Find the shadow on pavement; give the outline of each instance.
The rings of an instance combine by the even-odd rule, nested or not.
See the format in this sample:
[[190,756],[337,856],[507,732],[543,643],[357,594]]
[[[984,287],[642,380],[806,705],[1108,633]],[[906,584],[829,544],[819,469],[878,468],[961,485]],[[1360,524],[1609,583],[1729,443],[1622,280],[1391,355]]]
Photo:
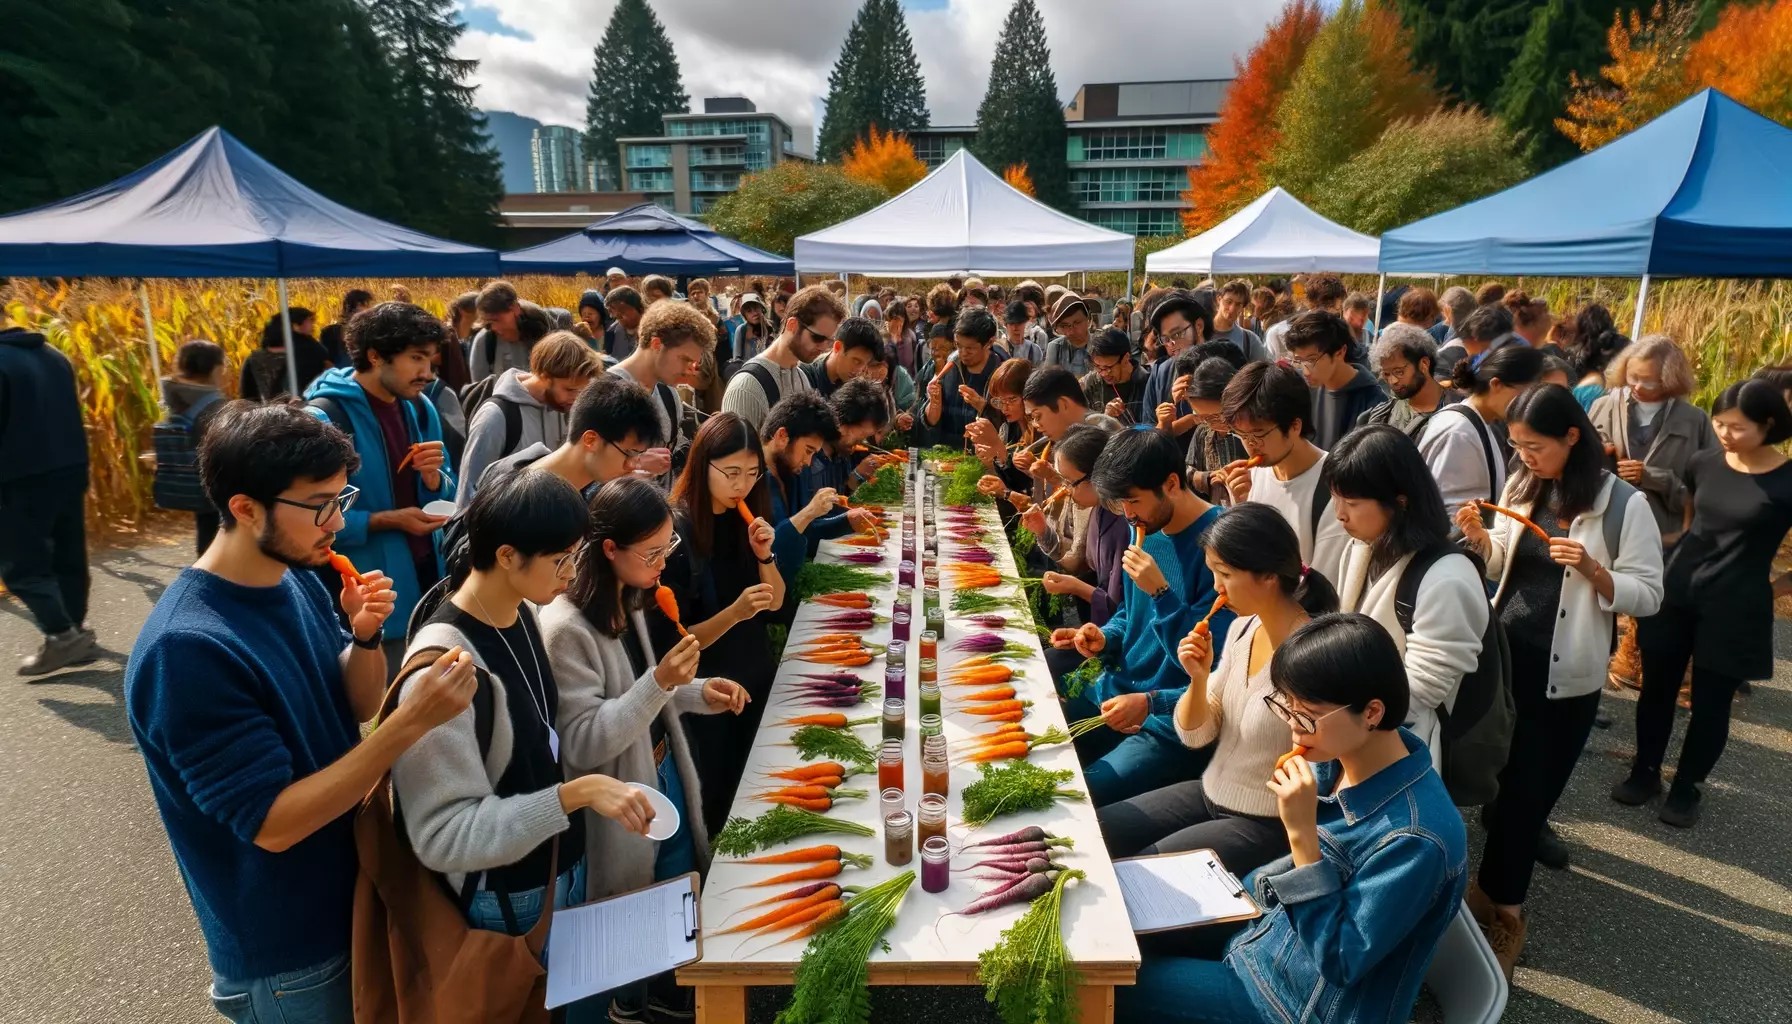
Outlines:
[[73,701],[51,696],[39,696],[39,704],[70,724],[94,733],[111,742],[129,745],[134,744],[124,704],[122,657],[114,655],[119,664],[114,667],[84,668],[47,676],[35,681],[36,686],[85,687],[96,691],[107,699],[99,701]]

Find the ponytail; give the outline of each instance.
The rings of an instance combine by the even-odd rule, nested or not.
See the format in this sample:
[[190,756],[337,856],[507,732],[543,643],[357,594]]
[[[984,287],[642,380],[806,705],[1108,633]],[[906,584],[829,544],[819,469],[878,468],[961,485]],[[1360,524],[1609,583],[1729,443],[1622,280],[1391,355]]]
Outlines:
[[1248,502],[1234,507],[1219,518],[1202,537],[1201,544],[1230,566],[1244,572],[1276,576],[1282,592],[1311,614],[1316,615],[1338,609],[1338,597],[1330,581],[1321,573],[1302,562],[1297,538],[1293,529],[1278,511],[1266,505]]
[[1290,595],[1309,615],[1315,617],[1339,610],[1340,600],[1336,590],[1325,575],[1309,566],[1305,566]]

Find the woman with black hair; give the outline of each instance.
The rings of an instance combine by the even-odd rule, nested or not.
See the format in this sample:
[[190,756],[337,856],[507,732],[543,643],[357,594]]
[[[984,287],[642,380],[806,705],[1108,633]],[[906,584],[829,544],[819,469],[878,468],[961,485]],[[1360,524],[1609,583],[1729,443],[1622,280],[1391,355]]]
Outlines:
[[[1405,725],[1431,749],[1434,765],[1442,771],[1442,741],[1438,709],[1451,709],[1464,675],[1476,669],[1490,613],[1480,565],[1450,541],[1450,521],[1436,484],[1416,447],[1402,430],[1385,424],[1361,427],[1345,436],[1330,454],[1331,487],[1338,518],[1351,538],[1341,559],[1339,599],[1341,609],[1367,614],[1385,628],[1400,649],[1412,695]],[[1408,621],[1402,622],[1397,599],[1407,572],[1419,573]]]
[[[1121,561],[1133,535],[1128,521],[1100,500],[1093,483],[1094,468],[1114,433],[1095,424],[1077,424],[1069,428],[1054,448],[1050,457],[1067,493],[1065,498],[1090,514],[1079,543],[1077,563],[1084,566],[1095,582],[1067,573],[1050,570],[1042,574],[1042,588],[1049,594],[1067,594],[1087,606],[1084,621],[1103,626],[1123,604],[1127,578]],[[1045,652],[1046,662],[1053,667],[1055,677],[1080,665],[1082,659],[1069,652],[1048,648]]]
[[1302,564],[1297,536],[1280,514],[1266,505],[1246,503],[1218,518],[1202,538],[1205,560],[1236,618],[1229,628],[1218,665],[1214,666],[1214,642],[1205,625],[1198,625],[1178,644],[1177,658],[1190,680],[1173,713],[1181,742],[1194,749],[1218,742],[1211,761],[1200,778],[1180,782],[1098,809],[1110,855],[1118,857],[1212,848],[1230,871],[1242,875],[1287,852],[1287,836],[1276,814],[1276,796],[1263,786],[1279,756],[1287,750],[1287,726],[1264,702],[1273,690],[1269,667],[1276,650],[1312,616],[1337,610],[1337,596],[1324,576]]
[[[752,743],[776,669],[762,628],[784,603],[785,584],[772,551],[776,533],[766,518],[769,506],[767,467],[760,439],[743,419],[729,412],[711,415],[692,441],[687,462],[672,491],[676,534],[659,582],[673,591],[684,627],[703,647],[697,674],[723,676],[739,681],[751,699],[743,714],[686,721],[703,784],[704,816],[712,832],[723,826]],[[677,627],[655,607],[646,614],[654,648],[670,651],[681,638]],[[740,512],[743,508],[754,516],[749,526]]]
[[1642,659],[1642,689],[1636,713],[1637,751],[1629,777],[1612,790],[1612,798],[1636,806],[1661,792],[1661,770],[1674,719],[1675,699],[1690,662],[1692,708],[1674,781],[1658,815],[1663,822],[1686,829],[1698,822],[1701,784],[1715,766],[1727,742],[1732,697],[1742,682],[1772,676],[1773,602],[1792,591],[1792,575],[1772,576],[1774,556],[1792,524],[1792,465],[1777,446],[1792,438],[1792,413],[1779,389],[1764,379],[1732,383],[1712,405],[1712,422],[1720,449],[1696,455],[1687,467],[1686,484],[1692,495],[1692,522],[1668,561],[1661,613],[1638,620],[1638,642]]
[[[542,638],[562,695],[558,723],[568,776],[591,771],[661,792],[682,813],[677,831],[668,838],[649,843],[602,819],[587,819],[588,879],[584,899],[602,899],[693,871],[706,873],[710,862],[709,834],[703,823],[702,787],[682,724],[684,715],[741,714],[751,698],[731,679],[697,677],[701,648],[696,635],[684,637],[657,658],[644,613],[675,544],[673,517],[662,491],[644,478],[626,477],[600,489],[591,500],[588,524],[570,588],[541,611]],[[648,989],[663,1006],[680,1001],[668,974],[612,995],[613,1009],[642,1013],[648,1007]]]
[[265,401],[288,396],[302,397],[312,382],[330,366],[328,355],[312,335],[316,322],[316,313],[301,307],[293,307],[288,310],[297,376],[297,391],[291,390],[286,348],[286,329],[280,314],[272,316],[262,328],[260,347],[244,361],[239,382],[239,397],[257,401]]
[[1232,431],[1230,423],[1222,411],[1224,392],[1240,365],[1224,357],[1209,357],[1199,362],[1188,379],[1187,401],[1199,421],[1190,435],[1187,451],[1187,473],[1191,488],[1216,505],[1229,508],[1233,503],[1222,476],[1215,471],[1250,457],[1243,443]]
[[1518,395],[1506,412],[1519,462],[1498,504],[1528,518],[1526,525],[1503,513],[1489,530],[1475,504],[1464,504],[1455,517],[1467,546],[1485,559],[1487,576],[1499,582],[1493,603],[1509,639],[1515,720],[1510,757],[1500,775],[1498,796],[1488,810],[1488,831],[1477,883],[1467,898],[1508,978],[1523,947],[1527,923],[1523,910],[1542,827],[1565,787],[1592,729],[1613,646],[1615,614],[1650,616],[1660,607],[1663,590],[1660,534],[1646,496],[1605,470],[1603,447],[1584,410],[1567,388],[1542,384]]
[[1277,649],[1268,667],[1270,690],[1261,702],[1281,722],[1280,741],[1295,744],[1295,753],[1266,779],[1290,853],[1254,871],[1244,880],[1264,914],[1239,926],[1211,925],[1185,934],[1204,945],[1226,944],[1200,956],[1145,956],[1135,985],[1116,989],[1117,1019],[1231,1024],[1299,1020],[1408,1020],[1438,942],[1461,905],[1467,857],[1465,827],[1419,740],[1397,724],[1406,717],[1409,692],[1398,651],[1384,630],[1367,616],[1335,613],[1318,616],[1293,632]]
[[1452,385],[1465,396],[1464,401],[1438,408],[1417,438],[1420,452],[1438,487],[1447,510],[1475,501],[1497,501],[1506,484],[1508,454],[1498,427],[1505,419],[1507,408],[1522,390],[1541,378],[1545,356],[1539,350],[1522,345],[1505,345],[1489,353],[1477,365],[1470,358],[1459,361],[1452,372]]
[[1000,500],[1004,523],[1029,503],[1034,481],[1024,467],[1037,457],[1044,440],[1025,413],[1023,393],[1034,366],[1025,359],[1010,359],[998,366],[988,381],[987,411],[969,424],[966,434],[986,472],[978,481],[978,491]]
[[323,329],[318,338],[331,365],[340,368],[351,367],[352,360],[346,346],[345,329],[356,313],[373,303],[374,297],[371,292],[360,288],[352,288],[345,293],[341,305],[341,312],[336,321]]
[[887,342],[872,350],[872,357],[859,376],[877,385],[884,395],[888,411],[888,431],[902,433],[905,437],[914,425],[914,417],[909,411],[913,405],[916,393],[913,379],[899,360],[894,346]]
[[1593,403],[1607,392],[1606,368],[1630,343],[1630,339],[1619,333],[1610,312],[1600,303],[1590,303],[1575,316],[1572,337],[1564,353],[1573,370],[1575,383],[1573,394],[1584,409],[1590,409]]
[[544,471],[522,470],[481,491],[463,515],[467,539],[451,568],[450,593],[412,637],[398,680],[396,704],[401,706],[444,651],[464,651],[475,667],[479,685],[470,707],[414,744],[392,767],[393,792],[411,845],[421,864],[442,876],[472,926],[519,936],[530,930],[549,904],[558,909],[584,900],[586,888],[586,818],[576,812],[589,808],[631,834],[645,835],[654,811],[643,793],[612,777],[572,772],[561,747],[561,695],[531,607],[550,602],[564,590],[586,530],[586,505],[572,485]]

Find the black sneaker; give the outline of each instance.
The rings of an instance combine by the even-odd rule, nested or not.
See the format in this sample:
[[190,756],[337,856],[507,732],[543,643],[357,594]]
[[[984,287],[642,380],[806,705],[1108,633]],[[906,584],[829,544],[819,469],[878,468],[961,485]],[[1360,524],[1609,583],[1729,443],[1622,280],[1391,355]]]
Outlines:
[[1633,806],[1639,806],[1663,792],[1659,771],[1633,766],[1629,776],[1614,786],[1610,793],[1611,799],[1622,804]]
[[632,1001],[626,1004],[618,999],[613,998],[609,1005],[607,1019],[611,1024],[647,1024],[650,1020],[649,1011],[644,1007],[633,1005]]
[[1702,795],[1695,784],[1680,785],[1676,783],[1671,789],[1659,812],[1659,819],[1664,823],[1677,828],[1688,829],[1696,825],[1700,817],[1699,804]]
[[1554,870],[1564,870],[1569,866],[1570,856],[1567,846],[1551,825],[1546,822],[1538,837],[1535,852],[1537,862]]

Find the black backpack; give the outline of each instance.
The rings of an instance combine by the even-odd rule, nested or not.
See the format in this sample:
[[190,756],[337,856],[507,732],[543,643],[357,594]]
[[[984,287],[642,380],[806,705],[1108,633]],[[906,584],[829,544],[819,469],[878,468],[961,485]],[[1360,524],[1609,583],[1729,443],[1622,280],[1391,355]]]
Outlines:
[[197,425],[202,414],[223,398],[219,392],[214,391],[201,397],[182,414],[168,413],[152,427],[152,441],[155,459],[152,493],[155,504],[164,509],[198,512],[211,510],[212,506],[203,489],[197,469]]
[[781,390],[774,375],[763,364],[750,361],[742,364],[740,369],[754,378],[762,387],[768,409],[777,404],[781,397]]
[[[1453,708],[1436,708],[1440,725],[1442,778],[1454,802],[1463,808],[1488,804],[1498,795],[1500,773],[1508,760],[1515,717],[1511,683],[1511,657],[1508,639],[1497,612],[1490,608],[1477,665],[1460,680]],[[1474,563],[1479,578],[1485,575],[1480,557],[1453,544],[1442,543],[1414,554],[1396,584],[1395,613],[1403,634],[1411,634],[1420,586],[1429,570],[1441,559],[1458,554]]]
[[[1310,512],[1310,536],[1309,545],[1310,549],[1316,549],[1318,531],[1326,518],[1326,513],[1332,502],[1330,485],[1331,477],[1331,468],[1330,459],[1328,458],[1319,465],[1320,474],[1314,494],[1314,499]],[[1326,571],[1335,571],[1335,567],[1327,566]]]
[[505,439],[503,453],[507,455],[513,452],[521,437],[521,423],[520,410],[515,403],[493,394],[498,375],[494,374],[465,386],[459,393],[462,409],[470,430],[476,410],[482,405],[488,402],[496,403],[504,416],[505,426]]

